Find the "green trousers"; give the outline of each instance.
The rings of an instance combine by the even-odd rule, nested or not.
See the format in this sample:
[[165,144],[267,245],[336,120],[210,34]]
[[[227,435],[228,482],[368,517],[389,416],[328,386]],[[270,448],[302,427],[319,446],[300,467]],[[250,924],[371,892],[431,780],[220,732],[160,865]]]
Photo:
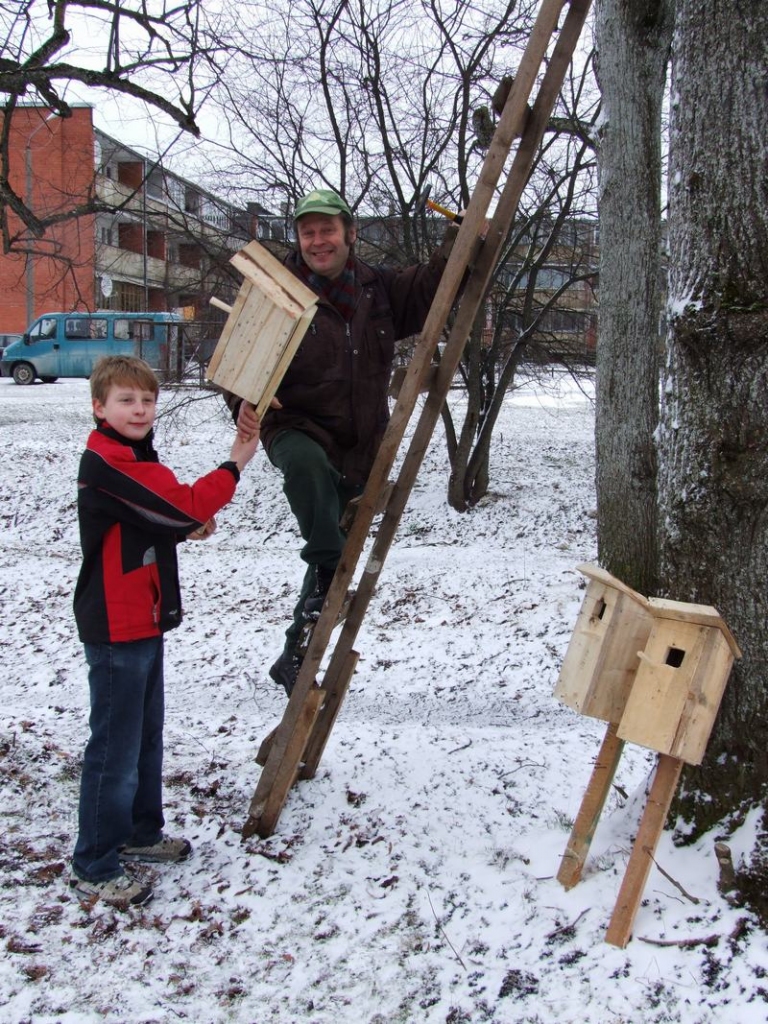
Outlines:
[[283,473],[283,490],[305,543],[299,554],[308,566],[291,624],[286,631],[285,650],[292,650],[295,646],[303,624],[303,608],[305,599],[314,589],[316,580],[315,566],[333,570],[339,562],[346,538],[338,523],[349,500],[363,492],[362,485],[351,486],[344,483],[339,472],[331,463],[324,449],[307,435],[297,430],[287,429],[276,436],[269,449],[269,460]]

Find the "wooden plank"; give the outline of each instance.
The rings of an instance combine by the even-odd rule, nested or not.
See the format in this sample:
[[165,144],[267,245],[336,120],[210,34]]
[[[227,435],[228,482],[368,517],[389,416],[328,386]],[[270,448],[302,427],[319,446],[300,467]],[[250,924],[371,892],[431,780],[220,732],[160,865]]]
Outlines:
[[585,861],[623,750],[624,742],[616,735],[616,724],[609,724],[594,766],[593,771],[561,862],[557,878],[567,891],[580,881]]
[[305,307],[299,304],[279,283],[275,281],[259,267],[247,259],[245,259],[241,253],[237,253],[230,259],[230,263],[282,312],[292,319],[296,319],[303,312]]
[[576,567],[579,572],[586,576],[623,593],[646,610],[650,611],[650,602],[645,597],[599,566],[591,563],[582,563]]
[[231,312],[225,324],[216,347],[208,365],[207,373],[208,379],[212,379],[225,350],[229,339],[247,301],[252,289],[251,283],[247,280],[242,283]]
[[273,306],[250,282],[245,307],[235,316],[230,317],[231,324],[227,338],[223,335],[217,345],[207,371],[208,379],[214,379],[218,385],[228,390],[238,385],[238,376],[252,373],[254,361],[257,369],[266,361],[274,360],[271,344],[263,347],[259,342]]
[[275,727],[265,736],[260,746],[255,759],[258,764],[263,767],[267,762],[277,731],[278,727]]
[[699,663],[687,690],[686,699],[669,753],[690,764],[700,764],[704,756],[734,660],[731,649],[722,633],[709,629],[709,634]]
[[323,680],[323,686],[327,694],[322,710],[308,743],[305,755],[305,762],[300,771],[300,779],[312,779],[315,774],[337,716],[355,670],[359,656],[358,652],[351,650],[342,664],[338,666],[332,661]]
[[256,241],[252,241],[239,251],[239,255],[251,263],[250,272],[255,272],[256,267],[268,276],[285,291],[290,298],[297,303],[302,310],[308,308],[317,303],[317,295],[301,279],[296,277],[286,266],[264,247]]
[[276,393],[283,378],[314,316],[315,310],[314,306],[299,317],[285,346],[282,356],[273,369],[258,401],[253,403],[259,416],[263,416],[269,407],[272,399]]
[[562,666],[554,692],[555,697],[582,714],[614,723],[620,722],[639,664],[637,652],[645,648],[655,621],[646,601],[635,601],[633,592],[615,585],[618,581],[602,572],[590,580]]
[[300,279],[266,249],[254,240],[233,255],[229,262],[246,278],[257,284],[278,306],[285,306],[286,310],[294,309],[300,312],[317,302],[317,295]]
[[632,929],[659,840],[663,830],[684,763],[680,760],[661,753],[645,809],[607,932],[605,942],[621,948],[626,947],[631,935]]
[[[258,800],[254,797],[249,808],[248,816],[242,831],[243,839],[257,833],[263,838],[271,835],[288,794],[297,777],[306,745],[326,695],[325,691],[318,687],[313,687],[302,700],[296,721],[289,730],[285,718],[277,729],[270,747],[267,766],[276,761],[280,763],[273,765],[273,783],[264,799]],[[286,733],[290,732],[285,743]]]

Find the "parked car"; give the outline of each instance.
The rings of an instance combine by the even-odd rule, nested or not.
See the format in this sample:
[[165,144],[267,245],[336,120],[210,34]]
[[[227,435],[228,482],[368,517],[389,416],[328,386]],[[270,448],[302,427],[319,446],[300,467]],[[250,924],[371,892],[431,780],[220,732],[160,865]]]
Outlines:
[[21,339],[21,334],[9,334],[0,334],[0,360],[5,352],[6,347]]
[[20,338],[6,347],[0,359],[0,375],[13,378],[17,385],[30,385],[38,378],[44,383],[52,383],[60,377],[89,377],[95,360],[108,354],[136,355],[146,360],[155,370],[162,371],[167,367],[171,326],[183,320],[178,314],[163,312],[148,312],[134,313],[111,311],[101,311],[93,313],[47,313],[38,318]]

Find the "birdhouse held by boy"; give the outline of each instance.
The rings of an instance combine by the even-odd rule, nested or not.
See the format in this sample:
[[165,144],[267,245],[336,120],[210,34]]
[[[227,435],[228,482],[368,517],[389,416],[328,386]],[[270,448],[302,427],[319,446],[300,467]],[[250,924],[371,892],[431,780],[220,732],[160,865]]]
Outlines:
[[266,411],[314,315],[318,296],[254,240],[233,256],[229,262],[245,277],[234,304],[231,308],[212,298],[212,303],[228,310],[228,318],[207,369],[207,379],[222,388],[251,402],[260,416]]
[[639,665],[638,651],[643,650],[651,633],[654,620],[649,601],[604,570],[594,565],[584,564],[576,568],[590,579],[554,692],[557,698],[582,714],[616,724],[620,721]]
[[701,763],[733,662],[741,653],[730,631],[714,607],[652,598],[649,602],[654,618],[653,627],[645,647],[639,650],[640,664],[617,731],[620,738],[677,758],[691,764]]

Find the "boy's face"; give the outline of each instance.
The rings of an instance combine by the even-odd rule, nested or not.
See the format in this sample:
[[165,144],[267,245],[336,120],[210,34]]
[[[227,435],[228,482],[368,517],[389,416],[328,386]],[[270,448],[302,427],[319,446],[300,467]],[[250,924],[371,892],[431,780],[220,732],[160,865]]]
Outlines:
[[107,422],[116,431],[130,440],[141,440],[148,434],[154,423],[156,412],[157,397],[153,392],[144,390],[134,386],[116,384],[111,386],[104,402],[93,399],[93,410],[96,417]]

